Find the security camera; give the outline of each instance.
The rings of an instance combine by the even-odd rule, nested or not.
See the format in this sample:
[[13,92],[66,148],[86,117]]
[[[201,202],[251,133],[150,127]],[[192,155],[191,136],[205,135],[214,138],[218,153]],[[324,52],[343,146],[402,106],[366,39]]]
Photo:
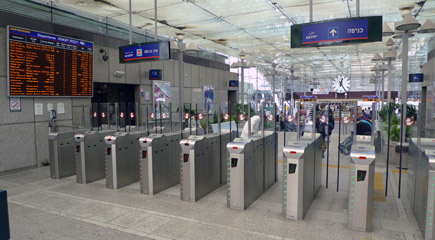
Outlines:
[[107,51],[103,49],[100,49],[100,53],[104,54],[103,55],[103,61],[107,61],[109,58],[108,54],[107,56]]

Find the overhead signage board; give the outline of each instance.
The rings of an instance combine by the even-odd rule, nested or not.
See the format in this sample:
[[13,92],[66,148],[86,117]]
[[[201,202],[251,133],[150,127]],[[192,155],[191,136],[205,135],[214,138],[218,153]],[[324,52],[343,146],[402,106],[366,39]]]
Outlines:
[[422,82],[424,81],[423,74],[409,74],[409,82],[413,83],[418,82]]
[[162,80],[162,70],[160,69],[153,69],[149,70],[149,80]]
[[8,40],[7,44],[8,50],[7,60],[8,72],[8,93],[10,97],[46,97],[50,96],[77,97],[91,97],[93,84],[93,43],[86,41],[12,26],[8,26]]
[[119,47],[119,59],[120,63],[127,63],[144,61],[157,60],[166,60],[170,59],[170,45],[169,41],[161,41],[157,42],[152,42],[135,44],[123,46]]
[[302,102],[313,102],[317,101],[317,96],[302,96],[300,97]]
[[294,25],[291,26],[291,48],[310,47],[317,47],[343,44],[358,43],[362,43],[382,41],[382,16],[377,16],[373,17],[364,17],[356,18],[338,19],[327,21],[318,22]]
[[375,95],[364,95],[362,99],[364,101],[374,102],[378,102],[379,101],[379,97]]

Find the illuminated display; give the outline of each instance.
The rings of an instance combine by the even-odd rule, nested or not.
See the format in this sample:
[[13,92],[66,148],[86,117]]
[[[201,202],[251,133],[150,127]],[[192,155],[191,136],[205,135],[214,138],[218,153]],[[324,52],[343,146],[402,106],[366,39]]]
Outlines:
[[151,69],[149,72],[149,80],[162,80],[162,70],[155,69]]
[[93,68],[93,43],[89,42],[46,33],[43,33],[16,27],[8,26],[8,64],[9,96],[84,96],[91,97],[93,84],[92,80]]
[[317,101],[317,96],[301,96],[301,101],[304,102],[312,102]]
[[375,95],[364,95],[362,100],[364,101],[377,102],[379,101],[379,97]]

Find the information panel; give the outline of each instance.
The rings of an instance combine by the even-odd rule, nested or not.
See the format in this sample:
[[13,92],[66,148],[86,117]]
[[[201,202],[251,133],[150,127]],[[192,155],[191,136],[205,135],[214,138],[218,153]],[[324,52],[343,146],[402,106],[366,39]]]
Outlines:
[[364,95],[362,99],[364,101],[377,102],[379,101],[379,97],[376,95]]
[[350,43],[369,42],[382,41],[382,16],[376,16],[374,17],[366,17],[342,19],[295,25],[291,26],[291,48],[306,47],[314,47]]
[[93,92],[93,43],[61,36],[10,26],[8,26],[8,74],[9,96],[20,96],[24,97],[45,96],[91,97]]
[[424,75],[420,73],[421,74],[409,74],[409,82],[423,82],[424,80]]
[[143,61],[156,60],[166,60],[170,59],[170,45],[169,41],[161,41],[157,42],[152,42],[136,44],[128,45],[119,47],[119,59],[120,63],[127,63]]

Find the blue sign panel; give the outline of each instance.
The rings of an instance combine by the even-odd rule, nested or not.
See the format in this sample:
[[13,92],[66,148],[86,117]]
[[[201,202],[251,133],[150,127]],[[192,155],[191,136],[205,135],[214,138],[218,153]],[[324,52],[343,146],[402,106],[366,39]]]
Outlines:
[[306,102],[318,101],[317,100],[317,96],[301,96],[300,99],[301,97],[301,101]]
[[152,60],[166,60],[170,58],[169,41],[163,41],[161,42],[155,42],[136,44],[124,46],[120,47],[119,51],[120,63],[124,63],[141,61]]
[[9,39],[14,40],[50,46],[63,48],[68,49],[84,51],[92,52],[93,47],[93,43],[82,40],[75,39],[62,36],[49,34],[21,28],[9,26]]
[[314,47],[331,45],[360,42],[371,42],[382,41],[382,16],[376,16],[374,17],[367,17],[355,18],[339,19],[319,22],[291,25],[291,48],[306,47]]
[[309,25],[302,27],[302,44],[318,43],[323,42],[329,42],[349,40],[355,40],[368,39],[368,19],[362,19],[360,20],[353,20],[321,23]]
[[162,70],[155,69],[151,69],[149,72],[149,80],[162,80]]
[[409,74],[409,82],[422,82],[424,81],[423,74]]

